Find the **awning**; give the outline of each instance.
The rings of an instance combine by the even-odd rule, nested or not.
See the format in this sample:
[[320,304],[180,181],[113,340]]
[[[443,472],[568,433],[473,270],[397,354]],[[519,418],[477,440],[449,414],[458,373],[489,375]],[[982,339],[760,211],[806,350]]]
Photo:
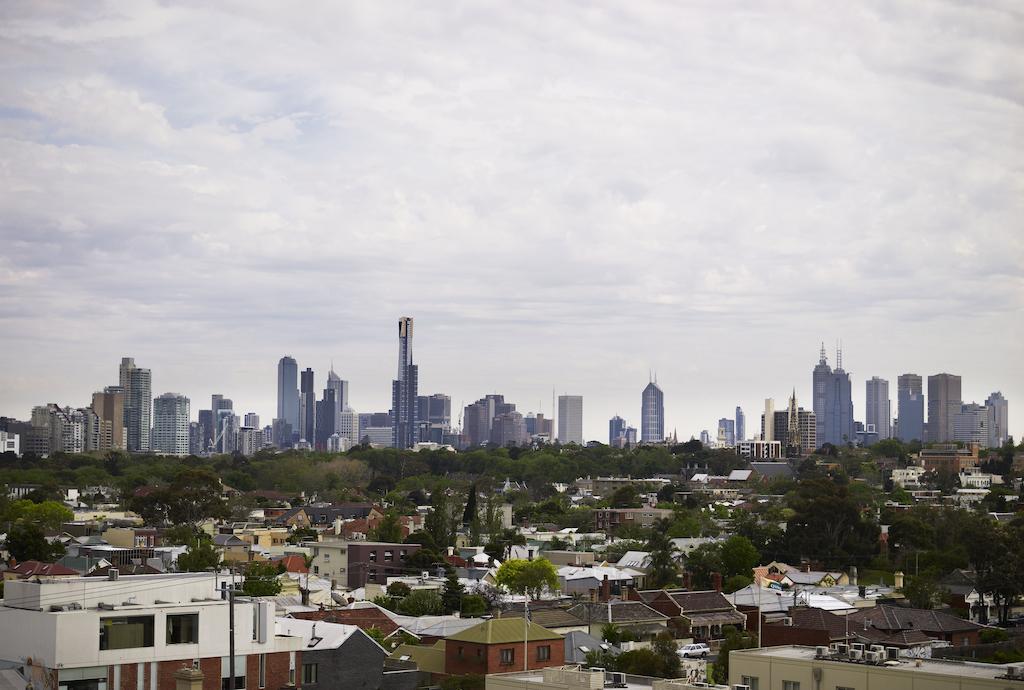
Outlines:
[[738,611],[721,611],[719,612],[713,612],[682,615],[684,619],[689,621],[691,627],[701,627],[717,625],[738,624],[742,624],[746,622],[746,616]]

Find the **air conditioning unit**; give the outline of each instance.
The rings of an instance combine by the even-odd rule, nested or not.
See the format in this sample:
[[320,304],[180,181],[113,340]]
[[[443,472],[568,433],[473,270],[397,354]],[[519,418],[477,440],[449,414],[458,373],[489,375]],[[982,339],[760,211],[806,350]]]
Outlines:
[[817,659],[826,658],[830,655],[830,651],[828,647],[824,646],[816,646],[815,651],[815,655]]
[[882,653],[878,651],[874,650],[868,650],[865,654],[866,661],[870,663],[880,663],[883,659]]
[[605,687],[616,688],[626,688],[627,686],[625,678],[625,673],[619,672],[610,672],[605,674]]
[[886,656],[887,660],[895,661],[899,661],[899,656],[900,650],[896,647],[886,647]]
[[112,568],[108,570],[108,580],[115,581],[119,579],[119,570]]
[[751,686],[750,685],[742,684],[734,684],[733,686],[733,690],[751,690]]
[[863,652],[865,649],[865,645],[861,643],[853,643],[849,646],[851,651],[856,650]]
[[848,654],[849,650],[849,645],[845,643],[836,643],[836,650],[837,654],[844,656]]
[[869,647],[872,651],[876,651],[884,653],[885,649],[884,645],[877,644],[873,644]]
[[851,649],[849,652],[849,659],[854,660],[861,660],[863,657],[863,650],[859,649]]

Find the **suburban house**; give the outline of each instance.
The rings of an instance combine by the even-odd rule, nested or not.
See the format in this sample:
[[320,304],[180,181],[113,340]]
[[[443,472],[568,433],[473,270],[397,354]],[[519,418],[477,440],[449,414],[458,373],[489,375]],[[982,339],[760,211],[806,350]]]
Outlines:
[[724,627],[729,625],[744,629],[747,619],[721,592],[716,590],[698,591],[664,590],[643,591],[632,593],[651,608],[666,616],[676,636],[689,636],[700,642],[712,642],[722,639]]
[[325,527],[334,525],[336,521],[342,521],[361,519],[367,519],[375,515],[378,519],[383,517],[383,511],[371,503],[346,503],[338,504],[299,506],[288,510],[275,520],[275,524],[296,528]]
[[413,669],[391,670],[385,667],[388,652],[357,626],[291,618],[276,618],[276,634],[301,638],[303,642],[302,666],[297,680],[305,689],[343,690],[350,688],[365,688],[375,690],[413,690],[417,687],[418,673]]
[[564,665],[564,641],[562,636],[532,622],[527,622],[520,618],[490,619],[445,639],[445,674],[450,675],[473,674],[489,674]]
[[603,591],[601,599],[606,599],[610,596],[622,596],[627,588],[634,587],[636,583],[636,577],[643,574],[636,571],[612,566],[562,566],[557,572],[561,585],[561,592],[565,594],[581,594],[588,595],[593,592]]
[[631,601],[615,599],[603,602],[589,602],[577,604],[569,609],[570,613],[587,622],[590,634],[596,637],[602,637],[602,627],[611,622],[622,631],[628,632],[640,640],[652,640],[659,634],[668,630],[668,617],[641,601]]
[[592,653],[606,653],[616,656],[622,652],[620,648],[585,632],[571,632],[565,635],[565,663],[586,665],[588,661],[588,655]]
[[32,560],[28,560],[7,569],[3,573],[3,580],[22,580],[37,577],[55,578],[80,577],[80,572],[57,563],[50,563]]
[[856,625],[865,629],[872,628],[890,635],[906,632],[920,632],[933,639],[944,640],[955,646],[975,645],[979,643],[980,632],[984,626],[935,610],[905,608],[888,605],[879,605],[874,607],[859,609],[849,614],[851,626]]
[[976,585],[976,574],[972,571],[961,569],[955,569],[937,583],[950,593],[952,607],[963,610],[970,621],[985,624],[998,618],[998,610],[991,597],[978,592]]

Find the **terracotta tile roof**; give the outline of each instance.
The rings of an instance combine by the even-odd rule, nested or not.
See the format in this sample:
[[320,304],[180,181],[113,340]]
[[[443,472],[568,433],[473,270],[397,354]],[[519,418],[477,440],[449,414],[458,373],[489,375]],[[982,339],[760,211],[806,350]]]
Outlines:
[[294,618],[306,620],[314,620],[351,625],[355,625],[365,631],[374,628],[381,630],[385,635],[389,635],[399,628],[398,624],[377,608],[360,608],[358,609],[334,609],[305,612],[295,612],[291,614]]
[[79,572],[72,569],[55,563],[50,563],[31,560],[22,563],[8,570],[7,572],[15,573],[20,578],[27,578],[39,576],[78,576]]

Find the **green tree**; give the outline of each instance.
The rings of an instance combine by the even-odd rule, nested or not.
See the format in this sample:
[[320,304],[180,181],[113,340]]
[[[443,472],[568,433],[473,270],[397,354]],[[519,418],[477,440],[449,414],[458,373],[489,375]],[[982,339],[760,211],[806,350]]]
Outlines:
[[406,583],[399,581],[395,581],[387,586],[387,595],[399,599],[409,595],[412,591],[411,587]]
[[17,500],[10,505],[7,512],[7,519],[13,521],[20,520],[24,522],[36,525],[45,530],[59,530],[63,524],[72,520],[74,516],[72,511],[61,502],[50,500],[46,500],[40,503],[35,503],[28,500]]
[[610,621],[602,625],[601,631],[602,639],[612,644],[617,645],[622,641],[622,636],[620,628],[614,623]]
[[657,520],[647,544],[647,549],[650,555],[649,570],[649,576],[653,587],[658,588],[674,583],[678,577],[678,567],[677,562],[678,550],[666,534],[671,523],[668,519]]
[[736,576],[751,577],[752,569],[757,566],[761,555],[747,537],[735,535],[730,537],[722,544],[721,550],[722,572],[724,578]]
[[942,602],[943,591],[932,577],[924,575],[909,577],[903,591],[912,608],[931,609],[938,607]]
[[444,613],[444,607],[441,596],[434,590],[421,589],[413,591],[398,603],[397,612],[405,615],[414,616],[437,615]]
[[257,562],[250,562],[246,569],[242,590],[246,595],[256,597],[269,597],[278,595],[282,588],[282,584],[278,577],[279,573],[277,568],[271,563]]
[[6,547],[11,557],[20,562],[31,560],[49,562],[56,560],[63,556],[65,552],[64,546],[59,543],[52,543],[47,540],[44,532],[37,524],[21,521],[13,523],[7,535]]
[[719,648],[718,656],[713,666],[713,676],[712,681],[719,684],[728,684],[729,670],[729,655],[732,650],[753,648],[756,644],[756,639],[752,634],[741,631],[732,626],[726,626],[723,631],[726,635]]
[[203,572],[220,565],[221,558],[220,554],[210,541],[198,541],[177,558],[177,569],[182,572]]
[[460,614],[463,618],[478,617],[485,615],[489,609],[487,600],[483,597],[477,594],[468,594],[462,597],[461,604]]
[[462,600],[464,595],[465,589],[454,572],[451,572],[447,577],[441,596],[444,613],[449,614],[462,610]]
[[635,486],[631,484],[627,484],[614,491],[609,498],[610,505],[615,508],[633,508],[640,507],[641,504],[639,492]]
[[402,531],[399,517],[394,510],[388,509],[385,513],[379,524],[371,531],[370,537],[372,540],[386,543],[401,543],[402,539]]
[[557,591],[560,586],[557,572],[551,562],[543,558],[539,558],[534,560],[512,559],[505,561],[499,568],[495,576],[496,583],[513,593],[523,595],[537,600],[545,590],[552,591]]

